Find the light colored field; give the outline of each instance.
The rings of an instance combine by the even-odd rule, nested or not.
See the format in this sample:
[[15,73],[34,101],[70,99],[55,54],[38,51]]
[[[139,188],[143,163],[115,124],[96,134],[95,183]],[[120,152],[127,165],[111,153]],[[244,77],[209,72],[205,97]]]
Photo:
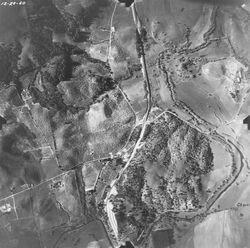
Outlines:
[[[84,156],[88,156],[88,160],[93,158],[102,156],[105,157],[112,152],[116,152],[123,146],[126,141],[132,128],[135,118],[134,114],[122,94],[117,91],[119,90],[115,90],[109,93],[109,97],[105,104],[109,104],[109,106],[112,112],[111,116],[107,118],[104,112],[104,102],[97,103],[91,106],[90,110],[86,114],[85,118],[85,122],[87,126],[89,134],[89,138],[87,144],[87,148]],[[118,98],[118,92],[120,95],[120,101]]]
[[214,167],[211,173],[209,173],[209,176],[204,177],[203,184],[205,188],[210,190],[213,192],[221,183],[221,182],[229,176],[231,171],[232,160],[229,153],[225,150],[225,147],[221,144],[217,142],[213,141],[211,144],[212,151],[214,156]]
[[82,168],[82,173],[83,179],[85,183],[85,189],[86,191],[91,190],[95,187],[95,184],[98,177],[101,169],[101,165],[97,162],[92,162],[94,163],[89,163],[85,164]]
[[[121,62],[119,62],[114,59],[110,59],[110,66],[113,72],[113,75],[114,79],[120,80],[122,77],[126,77],[129,74],[128,65],[127,61],[125,60]],[[118,55],[116,47],[113,47],[111,52],[112,58],[116,57],[120,57]]]
[[140,77],[139,79],[135,79],[127,80],[122,82],[121,85],[124,91],[128,97],[130,101],[141,100],[144,98],[146,93],[144,87],[144,83],[142,79]]
[[185,235],[180,239],[174,247],[177,248],[250,248],[250,216],[249,207],[240,207],[232,210],[226,210],[208,215],[202,222],[187,230]]
[[154,77],[154,72],[152,71],[150,71],[151,76],[152,75],[150,80],[151,84],[151,89],[153,93],[152,93],[159,106],[163,108],[163,109],[168,108],[170,108],[173,104],[173,103],[170,92],[168,88],[166,82],[166,78],[162,75],[164,74],[156,75]]
[[104,42],[99,44],[93,45],[91,45],[89,49],[89,53],[93,59],[94,58],[95,58],[100,60],[104,62],[106,62],[108,57],[108,42]]
[[245,248],[249,247],[249,243],[248,243],[250,236],[248,232],[249,230],[249,226],[247,231],[243,229],[245,228],[241,226],[237,217],[234,212],[230,211],[224,211],[219,213],[213,214],[209,216],[201,223],[196,226],[194,230],[194,247],[197,248],[237,248]]
[[204,41],[203,37],[205,33],[209,30],[211,23],[211,19],[213,11],[213,7],[212,9],[211,6],[206,6],[206,3],[203,7],[201,16],[200,16],[198,20],[191,30],[190,39],[191,43],[192,41],[191,48],[192,48],[196,47],[202,44]]
[[[119,44],[119,45],[129,56],[129,60],[131,60],[133,58],[137,60],[136,43],[136,31],[134,26],[128,26],[122,27],[123,26],[119,27],[115,33],[115,39],[118,40]],[[132,19],[132,16],[131,17]]]
[[219,98],[212,96],[213,97],[208,97],[209,92],[206,88],[206,84],[202,82],[195,82],[191,81],[179,86],[178,85],[176,90],[178,99],[183,101],[197,114],[208,121],[216,125],[219,125],[224,122],[231,117],[230,113],[227,110],[222,104]]
[[249,172],[247,168],[244,168],[235,183],[233,183],[230,187],[220,198],[217,202],[217,207],[219,204],[221,209],[228,209],[233,207],[238,206],[239,203],[248,204],[250,205],[250,199],[249,201],[250,193],[250,183]]
[[134,78],[136,79],[131,79],[124,81],[121,83],[121,87],[124,92],[128,98],[134,111],[139,114],[137,115],[139,116],[143,116],[144,112],[145,113],[147,105],[146,98],[145,100],[146,92],[144,86],[144,81],[140,78]]
[[188,2],[185,0],[177,0],[173,1],[169,0],[157,0],[153,1],[149,0],[145,0],[141,2],[138,2],[137,6],[139,16],[142,18],[143,23],[147,28],[149,34],[157,43],[162,44],[171,40],[178,43],[178,42],[183,41],[185,31],[187,26],[193,27],[200,18],[202,18],[202,4],[190,2]]
[[238,55],[247,59],[249,59],[250,57],[250,50],[248,46],[245,44],[249,44],[250,38],[249,34],[250,30],[249,20],[247,18],[246,20],[247,15],[246,13],[241,10],[242,9],[236,8],[233,12],[229,13],[226,14],[225,19],[226,20],[224,26],[226,32],[229,36],[233,47]]
[[[230,57],[229,58],[215,62],[206,64],[202,66],[202,76],[195,80],[185,82],[176,86],[177,98],[183,101],[199,115],[210,122],[219,126],[234,119],[240,108],[244,96],[249,88],[249,84],[244,75],[248,69],[242,64],[234,58]],[[236,100],[232,97],[231,92],[234,93],[238,90],[238,100]]]
[[88,119],[88,124],[90,132],[100,131],[99,130],[99,128],[102,123],[107,119],[104,113],[104,106],[103,102],[99,102],[101,103],[96,103],[92,105],[91,104],[90,110],[87,112],[86,117],[87,121]]

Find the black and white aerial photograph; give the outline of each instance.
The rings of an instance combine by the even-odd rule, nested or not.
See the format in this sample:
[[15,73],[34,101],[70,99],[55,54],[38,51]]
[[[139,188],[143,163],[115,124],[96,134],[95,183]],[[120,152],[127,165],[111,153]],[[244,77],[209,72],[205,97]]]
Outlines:
[[250,248],[250,0],[0,0],[0,248]]

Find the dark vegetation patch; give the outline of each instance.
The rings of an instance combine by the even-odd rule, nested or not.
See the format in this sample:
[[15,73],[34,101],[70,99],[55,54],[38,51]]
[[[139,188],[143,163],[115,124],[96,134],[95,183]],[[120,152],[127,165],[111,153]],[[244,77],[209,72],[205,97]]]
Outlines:
[[110,1],[108,0],[94,0],[92,4],[88,7],[86,8],[82,8],[82,10],[78,13],[77,18],[78,19],[80,24],[85,27],[88,27],[101,15],[104,8],[109,6],[110,5]]
[[18,58],[21,53],[22,49],[21,44],[17,41],[15,42],[7,44],[1,43],[0,44],[0,80],[3,84],[8,85],[11,81],[15,81],[16,77],[14,76],[16,76],[14,71],[17,69],[17,63],[19,58]]
[[74,42],[82,42],[87,40],[88,36],[87,32],[82,32],[78,20],[73,16],[65,11],[66,12],[60,12],[56,7],[51,0],[36,0],[27,4],[27,11],[29,19],[30,28],[30,32],[31,44],[33,48],[33,60],[37,65],[41,66],[53,57],[54,51],[54,45],[52,39],[53,33],[64,33],[68,35]]
[[2,135],[0,139],[0,170],[1,168],[0,182],[2,189],[9,190],[27,183],[28,184],[37,184],[41,182],[43,176],[40,167],[39,161],[41,157],[40,152],[33,153],[29,151],[25,152],[26,148],[28,150],[37,146],[35,140],[35,136],[22,124],[14,124],[10,125],[5,125],[2,131]]
[[95,90],[93,88],[94,93],[93,96],[93,100],[96,100],[98,97],[106,92],[111,90],[115,88],[116,84],[116,82],[110,77],[105,77],[97,75],[98,76],[95,76],[96,87]]
[[250,130],[250,115],[243,120],[243,124],[246,124],[248,126],[248,130]]
[[20,205],[21,209],[27,211],[25,212],[29,212],[32,211],[33,207],[34,199],[32,196],[27,196],[29,197],[25,197],[20,201]]
[[65,110],[66,107],[63,101],[61,93],[58,91],[57,86],[60,81],[66,80],[70,78],[72,73],[72,66],[71,59],[69,54],[62,54],[64,55],[55,57],[48,62],[42,69],[41,73],[42,81],[42,85],[45,91],[41,92],[33,85],[30,86],[30,92],[35,102],[39,102],[42,106],[49,109],[53,108],[57,110]]
[[104,113],[107,118],[110,118],[112,116],[112,112],[113,112],[111,108],[108,103],[105,102],[104,107]]
[[174,244],[175,244],[174,235],[174,230],[172,229],[169,229],[165,230],[159,230],[152,233],[153,242],[154,248],[164,248],[169,247]]
[[6,125],[7,120],[6,122],[6,119],[1,116],[0,117],[0,130],[2,130],[2,127],[5,123]]
[[125,7],[130,7],[134,2],[134,0],[119,0],[119,2],[125,4]]
[[55,213],[57,210],[56,206],[54,202],[51,198],[46,199],[46,198],[42,199],[41,199],[39,203],[39,208],[38,212],[39,216],[44,218],[49,222],[53,220],[56,216]]
[[0,42],[11,43],[12,43],[20,38],[26,33],[28,29],[27,25],[25,12],[23,7],[17,6],[19,7],[2,7],[1,5],[0,10]]
[[120,248],[134,248],[133,244],[131,242],[127,241],[126,240],[125,245],[121,245]]
[[[126,179],[121,184],[117,185],[118,196],[113,200],[114,210],[118,220],[120,233],[126,237],[129,237],[129,230],[131,230],[131,225],[140,233],[148,227],[154,220],[158,216],[170,209],[176,210],[180,208],[183,202],[190,202],[193,209],[198,209],[202,207],[205,202],[206,193],[201,180],[203,176],[208,174],[213,168],[213,156],[209,141],[203,134],[191,128],[184,123],[172,116],[167,116],[154,123],[154,127],[147,130],[147,134],[143,141],[147,144],[136,155],[126,173]],[[173,241],[170,235],[164,242],[163,238],[160,242],[164,245],[157,245],[154,247],[168,247]],[[176,171],[176,163],[180,167]],[[135,244],[137,245],[139,241],[134,240]]]

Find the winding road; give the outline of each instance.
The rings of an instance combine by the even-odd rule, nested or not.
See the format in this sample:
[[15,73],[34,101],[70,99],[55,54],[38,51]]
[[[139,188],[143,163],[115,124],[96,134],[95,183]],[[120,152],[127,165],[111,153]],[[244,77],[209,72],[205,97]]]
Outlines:
[[[152,104],[150,83],[147,68],[145,55],[144,52],[140,58],[140,62],[142,67],[142,72],[144,80],[146,85],[147,95],[147,109],[142,121],[142,128],[140,134],[140,135],[128,160],[126,164],[122,170],[120,172],[117,178],[112,182],[110,186],[111,188],[107,195],[106,200],[105,198],[104,202],[106,206],[106,210],[110,224],[116,237],[118,237],[118,227],[114,212],[112,211],[113,207],[113,205],[109,199],[111,196],[116,194],[116,190],[115,186],[123,174],[125,170],[129,167],[130,163],[136,154],[137,150],[141,148],[141,141],[143,138],[146,128],[148,124],[147,122],[150,112]],[[134,2],[131,6],[133,17],[134,22],[139,35],[141,35],[141,23],[136,10],[136,5]],[[110,32],[112,32],[112,25],[111,23],[111,28]],[[111,45],[109,49],[111,50]]]

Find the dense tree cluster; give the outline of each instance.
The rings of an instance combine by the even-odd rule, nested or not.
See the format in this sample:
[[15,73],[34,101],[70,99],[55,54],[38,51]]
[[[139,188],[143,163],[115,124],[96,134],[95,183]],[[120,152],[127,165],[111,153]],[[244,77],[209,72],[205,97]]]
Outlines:
[[15,41],[14,43],[8,44],[1,43],[0,46],[0,76],[0,80],[2,85],[8,85],[11,81],[15,81],[16,80],[17,72],[17,65],[19,57],[21,53],[22,49],[21,45],[19,41]]
[[205,203],[206,195],[203,188],[202,177],[208,174],[213,169],[213,156],[209,141],[205,136],[169,114],[163,117],[158,119],[147,131],[143,141],[145,143],[142,149],[136,155],[126,173],[126,178],[123,183],[117,187],[119,197],[114,199],[115,211],[121,223],[121,229],[124,235],[131,225],[139,231],[149,225],[149,220],[152,222],[157,215],[165,213],[169,210],[188,210],[200,208]]
[[144,47],[142,39],[140,33],[139,34],[138,30],[136,30],[136,50],[138,55],[138,59],[139,58],[144,55],[145,55],[144,51]]
[[66,107],[63,101],[61,93],[58,91],[57,86],[60,81],[67,79],[71,77],[71,63],[70,56],[64,55],[66,56],[61,56],[55,57],[46,64],[43,68],[41,74],[41,78],[42,84],[44,91],[42,92],[40,91],[33,85],[30,86],[30,91],[33,98],[35,102],[39,102],[42,106],[48,108],[48,109],[53,108],[58,110],[62,110],[66,108]]

